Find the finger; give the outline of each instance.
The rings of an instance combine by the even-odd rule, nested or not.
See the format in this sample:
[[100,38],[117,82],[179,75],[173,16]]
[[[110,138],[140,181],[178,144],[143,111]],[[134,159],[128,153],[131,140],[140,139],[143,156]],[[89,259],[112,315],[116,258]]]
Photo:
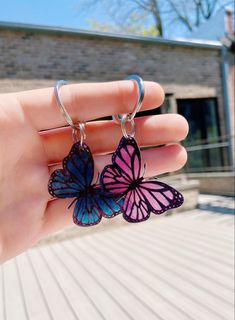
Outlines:
[[[115,114],[132,112],[138,95],[137,91],[137,87],[134,81],[121,81],[102,83],[86,83],[66,85],[60,89],[60,96],[67,110],[74,122],[91,120]],[[24,92],[16,93],[17,98],[21,104],[26,116],[30,118],[37,130],[49,129],[63,126],[67,124],[57,105],[53,88],[46,88]],[[145,94],[141,110],[152,109],[161,105],[164,99],[164,92],[161,86],[154,82],[145,82]]]
[[[185,150],[181,145],[177,144],[173,144],[167,146],[145,150],[141,151],[142,161],[142,166],[145,162],[147,164],[146,171],[146,176],[152,176],[174,171],[179,170],[185,163],[187,159],[187,154]],[[93,157],[95,166],[94,180],[96,180],[97,175],[102,171],[105,166],[111,163],[111,159],[112,155],[98,155]],[[53,165],[49,167],[49,173],[51,174],[54,170],[59,169],[63,166],[60,164],[56,164],[58,165]]]
[[[155,149],[148,150],[142,151],[142,163],[146,163],[147,167],[146,176],[154,176],[162,173],[174,171],[180,169],[185,163],[187,159],[187,155],[185,149],[181,146],[176,144],[168,146]],[[73,223],[71,215],[72,215],[72,210],[68,211],[67,206],[71,203],[71,199],[57,199],[48,202],[47,208],[45,214],[45,222],[43,228],[43,234],[45,234],[56,231],[62,228],[72,225]],[[100,173],[106,164],[110,163],[110,156],[96,156],[94,160],[96,168]],[[52,171],[57,167],[55,167],[50,169]]]
[[[137,141],[140,146],[153,146],[175,142],[179,142],[185,138],[188,132],[188,125],[186,120],[181,116],[177,114],[165,114],[167,115],[150,116],[142,117],[136,119],[136,137]],[[113,121],[98,121],[96,122],[88,123],[86,127],[87,138],[86,143],[90,148],[92,153],[95,154],[109,153],[114,151],[117,146],[122,134],[120,126],[115,124]],[[49,164],[61,162],[64,157],[69,153],[72,144],[71,135],[71,128],[61,128],[59,129],[51,130],[40,133]]]

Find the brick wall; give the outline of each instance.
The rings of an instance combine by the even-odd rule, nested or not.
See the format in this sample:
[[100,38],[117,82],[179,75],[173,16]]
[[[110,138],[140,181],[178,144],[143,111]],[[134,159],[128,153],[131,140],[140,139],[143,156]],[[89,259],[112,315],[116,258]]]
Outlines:
[[179,46],[148,41],[134,41],[126,39],[116,39],[105,37],[95,37],[69,34],[65,33],[44,33],[28,31],[0,29],[0,92],[15,91],[52,85],[56,79],[65,79],[75,81],[101,81],[122,79],[131,74],[136,73],[141,75],[144,79],[158,81],[164,88],[167,93],[173,93],[176,98],[193,98],[214,97],[218,98],[222,134],[225,134],[225,128],[220,67],[220,53],[219,49]]

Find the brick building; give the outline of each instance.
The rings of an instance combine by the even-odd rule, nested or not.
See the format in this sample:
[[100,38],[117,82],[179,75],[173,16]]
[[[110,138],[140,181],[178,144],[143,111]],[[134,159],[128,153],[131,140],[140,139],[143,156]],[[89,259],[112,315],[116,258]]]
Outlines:
[[[228,137],[234,134],[233,115],[234,103],[231,97],[233,86],[229,83],[226,75],[227,65],[223,60],[224,47],[218,42],[200,41],[196,42],[188,41],[165,40],[161,39],[87,32],[78,30],[8,23],[0,23],[0,92],[9,92],[49,86],[53,85],[56,79],[65,79],[76,82],[89,81],[101,81],[123,79],[130,74],[137,73],[147,80],[157,81],[164,87],[166,94],[166,100],[161,112],[178,112],[182,114],[190,121],[190,133],[186,143],[190,151],[189,155],[188,170],[192,172],[220,170],[228,170],[231,166],[231,141]],[[201,149],[198,145],[210,146]],[[155,114],[160,110],[154,110]]]

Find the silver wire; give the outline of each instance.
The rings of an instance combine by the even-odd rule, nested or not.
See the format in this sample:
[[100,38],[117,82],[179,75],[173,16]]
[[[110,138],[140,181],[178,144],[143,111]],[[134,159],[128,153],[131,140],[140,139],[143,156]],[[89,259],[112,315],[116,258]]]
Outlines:
[[[127,138],[131,136],[132,137],[136,136],[135,135],[135,123],[134,119],[130,120],[128,118],[128,114],[124,114],[123,116],[122,114],[121,122],[121,126],[122,132],[124,137]],[[130,133],[127,133],[126,123],[130,123],[131,127],[131,129]]]
[[82,146],[84,141],[86,138],[85,127],[85,123],[81,122],[75,123],[73,121],[66,109],[63,103],[59,94],[59,90],[63,85],[67,85],[68,83],[69,82],[62,80],[58,80],[55,85],[54,90],[55,95],[57,104],[59,106],[60,110],[64,117],[66,121],[72,129],[72,135],[74,143],[77,142],[78,142],[79,138],[78,137],[78,130],[80,130],[80,145]]
[[[138,89],[138,98],[134,108],[134,110],[132,113],[128,114],[128,121],[131,122],[134,118],[136,115],[136,114],[140,109],[141,108],[144,97],[145,91],[144,83],[143,79],[139,76],[134,74],[127,77],[126,80],[133,80],[137,83]],[[120,115],[113,115],[112,118],[118,125],[121,121],[123,114],[118,114]]]

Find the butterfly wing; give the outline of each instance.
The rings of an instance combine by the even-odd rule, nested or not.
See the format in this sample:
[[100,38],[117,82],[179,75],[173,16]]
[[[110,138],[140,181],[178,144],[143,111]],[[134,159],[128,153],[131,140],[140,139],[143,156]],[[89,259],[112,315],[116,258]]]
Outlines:
[[93,178],[94,172],[94,162],[89,148],[86,144],[80,145],[80,142],[78,142],[73,145],[71,150],[69,154],[63,161],[63,169],[59,169],[53,172],[50,178],[48,186],[49,193],[54,197],[60,198],[77,197],[79,196],[79,192],[83,190],[91,184]]
[[138,186],[137,188],[131,190],[126,194],[123,206],[123,216],[126,221],[134,223],[136,222],[140,222],[148,219],[150,215],[150,211],[147,204],[145,199],[139,190]]
[[182,205],[184,201],[183,195],[178,191],[172,187],[164,183],[157,180],[146,180],[148,181],[143,181],[140,183],[138,188],[142,198],[145,199],[147,205],[150,211],[156,214],[160,214],[170,209],[176,208]]
[[170,209],[177,208],[183,204],[184,199],[182,194],[172,187],[162,182],[155,180],[148,181],[143,181],[134,189],[129,191],[125,197],[123,208],[123,215],[125,219],[129,222],[140,222],[148,219],[151,212],[156,214],[160,214]]
[[141,162],[140,151],[138,146],[134,138],[130,137],[126,138],[124,136],[121,140],[117,149],[114,153],[112,157],[112,165],[109,165],[104,168],[101,174],[101,182],[104,188],[110,192],[115,193],[125,193],[130,185],[133,181],[138,179],[140,175],[141,166]]
[[83,196],[85,197],[80,197],[76,202],[73,214],[73,220],[75,224],[82,226],[89,226],[94,225],[99,223],[102,217],[102,216],[94,202],[92,197],[88,196]]
[[85,189],[85,188],[90,186],[92,182],[94,173],[94,163],[92,155],[88,146],[84,143],[81,146],[79,141],[73,145],[73,146],[69,154],[63,161],[63,168],[67,170],[71,177],[74,182],[76,182],[81,189]]
[[123,200],[118,201],[118,199],[116,199],[109,193],[105,192],[100,188],[96,186],[92,186],[88,192],[83,193],[77,201],[74,209],[73,218],[75,224],[82,226],[91,226],[99,223],[102,217],[103,216],[107,218],[111,218],[115,216],[120,213],[123,204]]
[[78,196],[81,189],[80,185],[71,179],[71,177],[67,170],[61,169],[59,169],[54,171],[51,175],[48,186],[48,190],[50,194],[54,197],[61,198],[73,198]]
[[124,200],[123,200],[119,194],[117,195],[116,196],[110,193],[105,191],[101,188],[95,187],[94,190],[94,200],[102,215],[106,218],[111,218],[115,216],[121,212]]

